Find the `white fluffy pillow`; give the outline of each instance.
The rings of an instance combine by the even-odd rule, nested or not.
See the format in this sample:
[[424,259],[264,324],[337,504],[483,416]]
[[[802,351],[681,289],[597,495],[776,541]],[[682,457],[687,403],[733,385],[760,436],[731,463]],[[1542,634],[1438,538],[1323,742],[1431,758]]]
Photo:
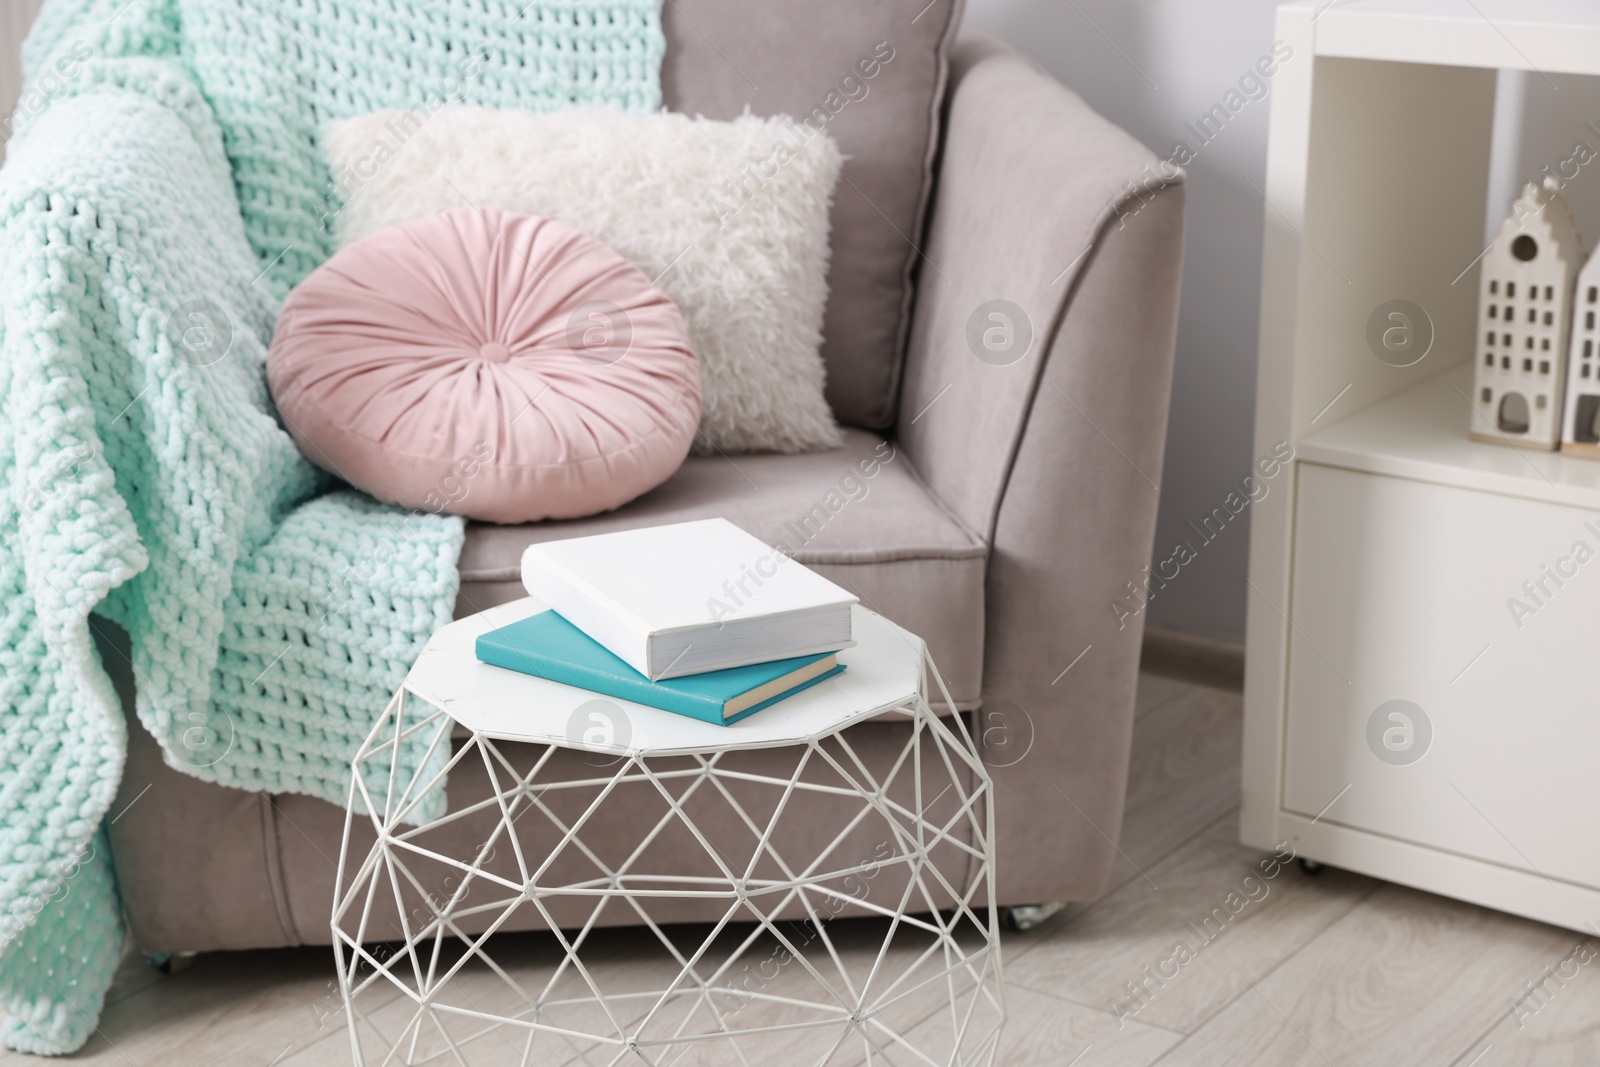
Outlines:
[[468,205],[552,218],[600,239],[642,269],[679,305],[701,366],[704,404],[696,450],[797,452],[835,447],[841,437],[823,395],[824,369],[819,350],[826,299],[831,199],[843,158],[832,139],[785,120],[745,116],[728,123],[666,112],[641,116],[605,108],[582,108],[549,113],[449,105],[433,112],[384,111],[328,124],[323,143],[343,205],[335,231],[341,246],[391,225]]

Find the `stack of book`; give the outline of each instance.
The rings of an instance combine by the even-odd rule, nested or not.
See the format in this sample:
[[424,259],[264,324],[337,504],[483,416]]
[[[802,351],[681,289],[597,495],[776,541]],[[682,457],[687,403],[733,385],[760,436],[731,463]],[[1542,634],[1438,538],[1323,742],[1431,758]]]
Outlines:
[[524,552],[521,577],[529,593],[550,609],[481,636],[475,645],[477,658],[486,663],[719,724],[733,723],[846,669],[836,653],[852,645],[851,612],[857,598],[722,518],[534,544]]

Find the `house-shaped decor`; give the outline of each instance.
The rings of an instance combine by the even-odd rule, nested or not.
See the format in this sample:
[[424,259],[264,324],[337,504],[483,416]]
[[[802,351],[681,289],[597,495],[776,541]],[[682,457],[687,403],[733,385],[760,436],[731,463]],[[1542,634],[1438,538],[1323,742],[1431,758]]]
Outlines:
[[1600,458],[1600,329],[1597,325],[1597,316],[1600,312],[1600,257],[1592,257],[1579,274],[1573,301],[1573,311],[1561,448],[1563,452],[1591,458]]
[[1481,263],[1477,358],[1471,436],[1476,440],[1552,451],[1560,445],[1564,409],[1562,403],[1575,281],[1583,262],[1582,245],[1559,181],[1547,177],[1542,187],[1528,183]]

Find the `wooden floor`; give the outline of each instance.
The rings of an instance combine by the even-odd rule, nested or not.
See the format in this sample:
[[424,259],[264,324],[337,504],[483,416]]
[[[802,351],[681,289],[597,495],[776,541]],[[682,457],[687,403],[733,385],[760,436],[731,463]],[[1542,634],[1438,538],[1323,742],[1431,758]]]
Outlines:
[[[1007,935],[1004,957],[1009,1016],[1000,1062],[1007,1067],[1192,1067],[1374,1067],[1380,1065],[1591,1067],[1600,1063],[1600,956],[1577,934],[1332,869],[1313,876],[1290,864],[1266,878],[1262,854],[1238,845],[1236,837],[1240,695],[1147,675],[1142,679],[1126,820],[1113,885],[1098,902],[1071,908],[1031,933]],[[329,949],[212,955],[168,978],[130,956],[112,992],[97,1035],[77,1060],[94,1064],[286,1067],[349,1063],[349,1046],[334,986]],[[645,970],[652,965],[626,930],[607,936],[608,966]],[[845,952],[873,952],[882,929],[858,919],[844,932]],[[799,1062],[781,1047],[763,1056],[760,1067]],[[7,1067],[25,1062],[21,1056],[0,1056]]]

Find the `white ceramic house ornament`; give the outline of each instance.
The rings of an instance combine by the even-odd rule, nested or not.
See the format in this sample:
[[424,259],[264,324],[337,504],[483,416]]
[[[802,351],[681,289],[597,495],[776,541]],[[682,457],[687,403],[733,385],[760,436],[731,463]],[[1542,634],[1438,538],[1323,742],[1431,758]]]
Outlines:
[[1583,262],[1582,244],[1559,182],[1547,177],[1542,187],[1529,182],[1481,263],[1477,358],[1471,436],[1476,440],[1546,450],[1559,447],[1563,412],[1562,399],[1575,279]]
[[1600,329],[1597,325],[1597,317],[1600,313],[1600,255],[1590,259],[1579,275],[1573,301],[1573,320],[1568,364],[1565,409],[1561,447],[1563,452],[1591,458],[1600,458]]

